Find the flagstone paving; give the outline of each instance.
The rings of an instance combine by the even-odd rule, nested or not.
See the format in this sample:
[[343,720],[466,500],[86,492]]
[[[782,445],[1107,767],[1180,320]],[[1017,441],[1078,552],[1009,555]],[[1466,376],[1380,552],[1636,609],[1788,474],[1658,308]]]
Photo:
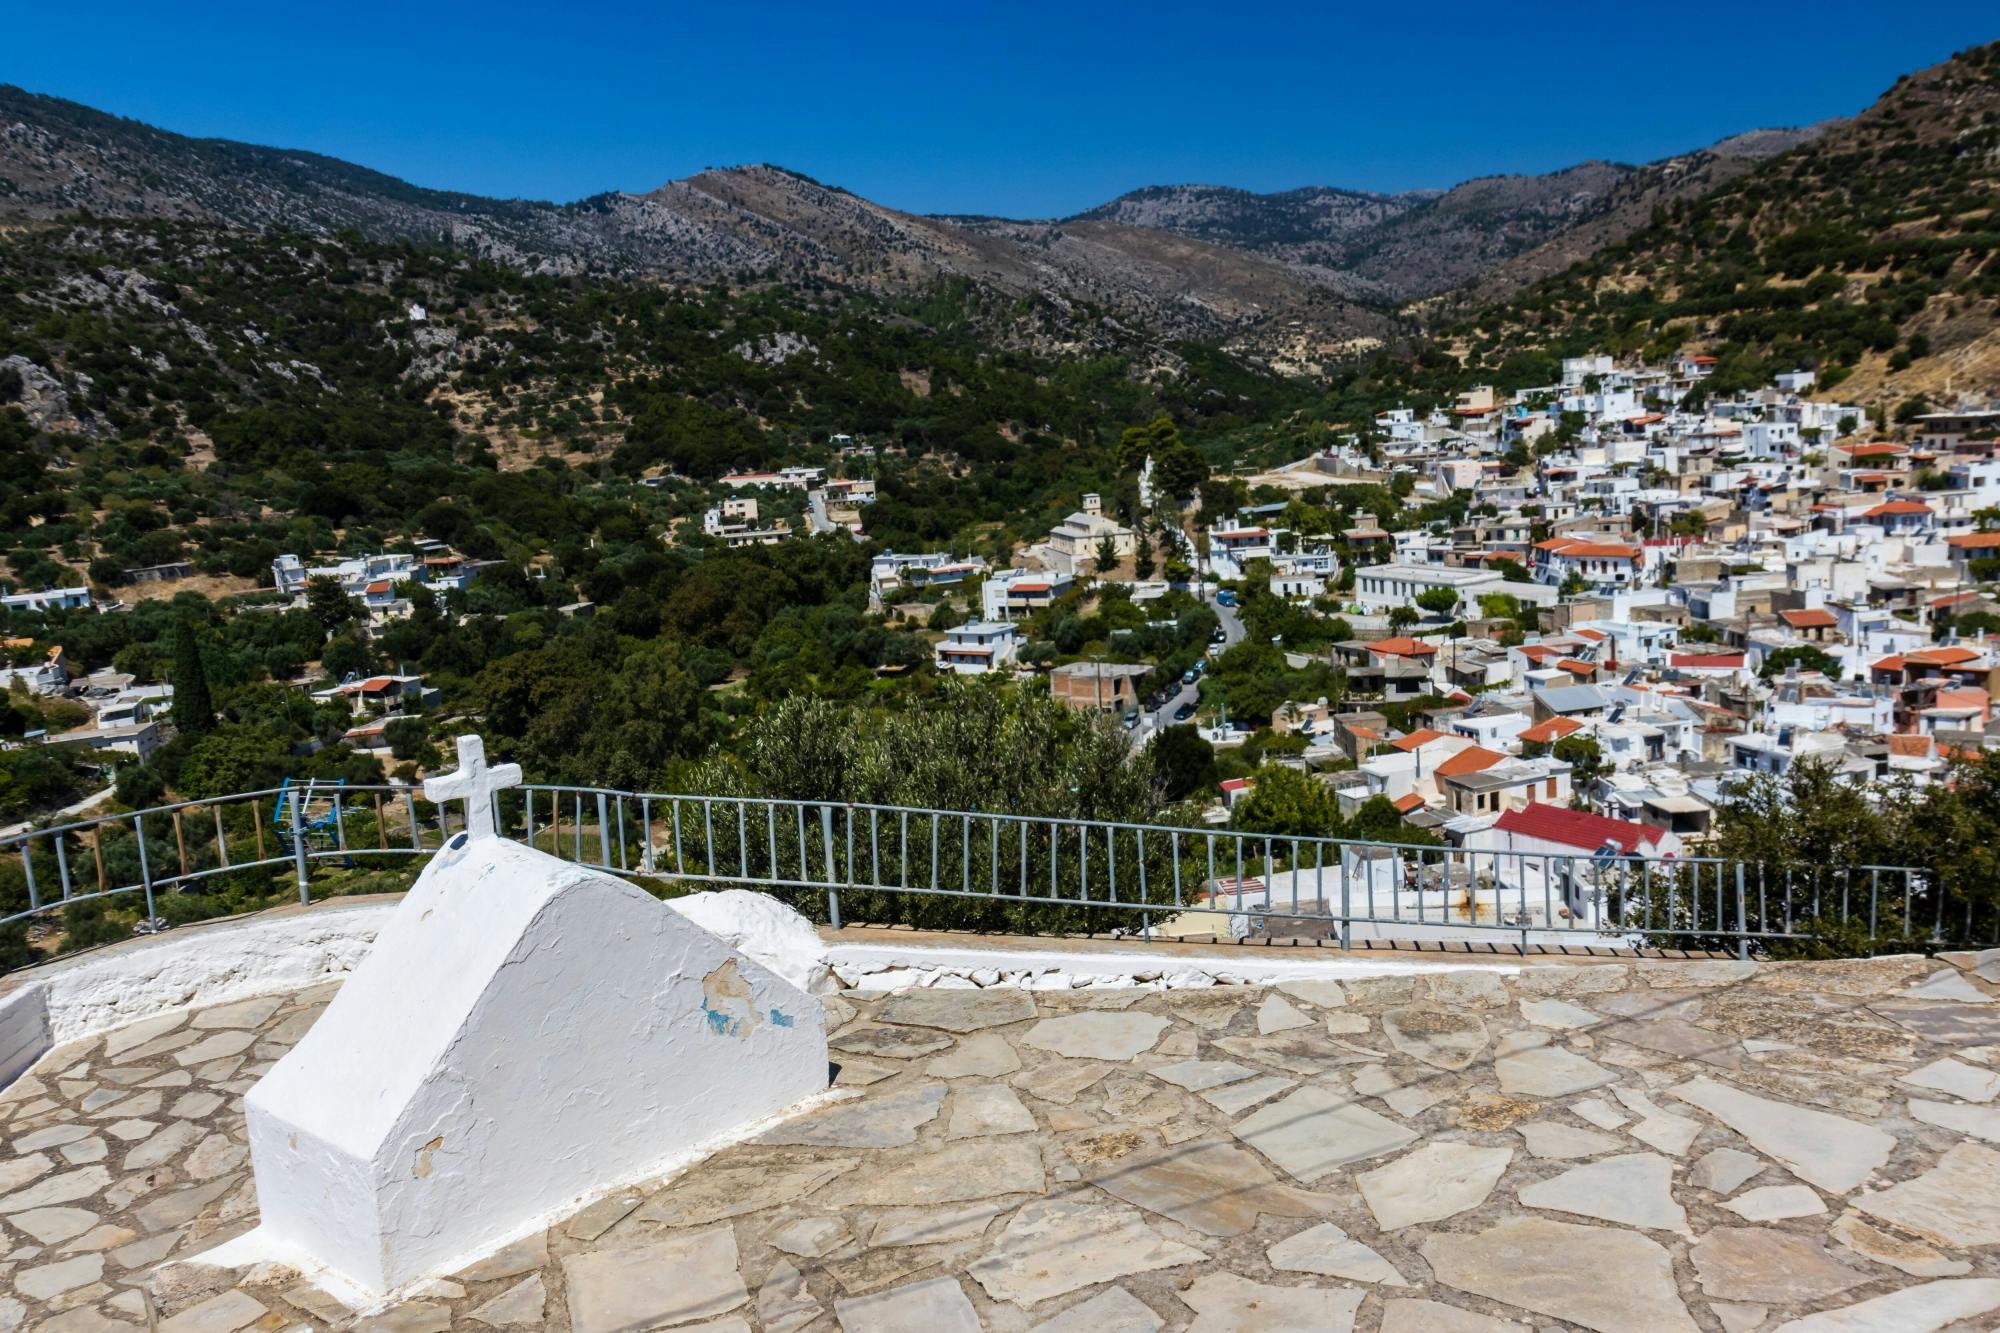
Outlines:
[[1292,1329],[1401,1333],[1499,1333],[1503,1330],[1950,1330],[2000,1327],[2000,952],[1827,964],[1611,963],[1190,992],[1132,990],[849,992],[833,1005],[836,1098],[668,1180],[617,1192],[386,1309],[361,1317],[286,1269],[223,1272],[186,1260],[255,1224],[242,1094],[312,1024],[333,988],[166,1016],[53,1052],[0,1099],[0,1328],[236,1333],[246,1330],[702,1330],[706,1333],[1182,1333]]

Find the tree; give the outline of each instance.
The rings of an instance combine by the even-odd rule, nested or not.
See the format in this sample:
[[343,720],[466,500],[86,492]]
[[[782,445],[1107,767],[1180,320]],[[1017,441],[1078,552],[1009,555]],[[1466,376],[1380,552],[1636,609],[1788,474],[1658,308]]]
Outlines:
[[1182,801],[1211,789],[1217,780],[1214,746],[1192,725],[1183,724],[1165,728],[1154,737],[1149,747],[1154,766],[1160,777],[1166,799],[1170,801]]
[[309,579],[306,586],[307,610],[329,635],[359,618],[359,611],[355,600],[344,592],[337,579],[329,576],[317,576]]
[[1304,772],[1280,765],[1266,765],[1255,770],[1251,792],[1237,804],[1231,826],[1244,831],[1292,836],[1328,836],[1338,832],[1342,822],[1337,798],[1330,787]]
[[1400,605],[1390,609],[1387,618],[1392,634],[1400,634],[1416,623],[1419,618],[1417,611],[1406,605]]
[[1418,607],[1435,615],[1444,616],[1449,615],[1456,611],[1460,598],[1456,591],[1447,587],[1437,587],[1426,590],[1418,595],[1415,600]]
[[215,711],[199,642],[191,619],[183,617],[177,621],[174,629],[172,683],[174,691],[171,716],[176,727],[184,736],[201,736],[214,726]]
[[1406,824],[1402,814],[1388,798],[1377,795],[1362,804],[1347,822],[1342,836],[1361,840],[1423,846],[1441,846],[1443,842],[1435,833]]
[[1105,573],[1115,567],[1119,558],[1114,540],[1107,535],[1097,543],[1095,554],[1095,567],[1098,573]]
[[1136,529],[1135,576],[1141,580],[1148,580],[1152,578],[1157,568],[1149,522],[1142,520]]
[[1778,649],[1767,655],[1759,670],[1760,677],[1768,680],[1785,673],[1789,667],[1795,664],[1804,672],[1818,672],[1831,679],[1839,679],[1842,673],[1841,662],[1837,659],[1814,645],[1793,645]]
[[1553,757],[1572,767],[1572,789],[1580,792],[1602,775],[1605,766],[1600,744],[1593,736],[1573,734],[1556,740],[1552,748]]

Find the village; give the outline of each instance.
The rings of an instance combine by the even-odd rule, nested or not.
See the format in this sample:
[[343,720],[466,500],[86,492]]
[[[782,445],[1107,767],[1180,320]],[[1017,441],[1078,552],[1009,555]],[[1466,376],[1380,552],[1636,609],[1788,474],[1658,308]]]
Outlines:
[[[1740,780],[1818,759],[1855,786],[1941,780],[1952,757],[1987,748],[2000,616],[1987,586],[2000,567],[2000,409],[1920,416],[1905,443],[1873,440],[1859,407],[1811,397],[1813,375],[1800,371],[1758,392],[1687,407],[1713,362],[1697,355],[1653,371],[1593,355],[1565,360],[1561,384],[1502,397],[1476,388],[1449,405],[1384,412],[1371,432],[1285,469],[1300,488],[1405,482],[1406,506],[1470,493],[1465,523],[1300,532],[1285,526],[1296,503],[1263,503],[1196,529],[1201,591],[1235,627],[1239,599],[1274,598],[1347,627],[1340,642],[1284,653],[1289,667],[1333,666],[1343,687],[1337,697],[1289,698],[1263,716],[1203,707],[1202,735],[1219,748],[1279,737],[1266,760],[1315,773],[1350,812],[1375,796],[1390,800],[1407,823],[1462,844],[1598,849],[1608,840],[1663,856],[1697,850]],[[1020,568],[993,571],[946,556],[877,556],[876,589],[980,583],[979,617],[949,630],[935,651],[940,672],[1025,671],[1033,616],[1071,594],[1099,557],[1129,555],[1136,537],[1090,497]],[[1054,667],[1051,688],[1074,706],[1118,713],[1144,737],[1170,721],[1148,668],[1079,662]],[[1167,581],[1098,582],[1138,604],[1170,595]],[[1255,790],[1254,770],[1220,782],[1218,816]]]
[[[1219,757],[1205,818],[1226,824],[1271,764],[1313,776],[1349,815],[1381,797],[1408,828],[1461,847],[1595,852],[1609,843],[1663,857],[1696,853],[1742,780],[1817,760],[1857,787],[1941,781],[1952,757],[1985,750],[2000,667],[2000,604],[1988,589],[2000,568],[2000,408],[1929,413],[1904,424],[1893,442],[1857,406],[1814,396],[1814,374],[1797,371],[1752,394],[1709,395],[1705,355],[1647,368],[1596,355],[1564,359],[1560,383],[1503,395],[1478,387],[1447,403],[1383,411],[1367,430],[1243,485],[1235,513],[1186,512],[1167,522],[1146,461],[1131,515],[1093,494],[1006,567],[965,551],[876,552],[869,567],[869,611],[925,634],[938,675],[1020,677],[1078,710],[1111,715],[1143,746],[1172,726],[1191,725]],[[798,466],[722,476],[690,541],[733,548],[828,533],[859,542],[875,481]],[[411,613],[412,587],[449,609],[485,563],[421,538],[404,550],[328,559],[286,553],[271,566],[273,600],[241,613],[305,606],[313,585],[338,588],[376,633]],[[90,724],[31,740],[142,761],[157,747],[172,686],[67,663],[61,646],[14,639],[7,687],[85,702]],[[300,679],[315,701],[354,711],[343,744],[387,758],[397,722],[421,727],[440,697],[417,671]],[[8,594],[10,612],[88,606],[88,587]],[[1356,487],[1398,496],[1407,524],[1340,507]],[[1270,667],[1254,688],[1233,686],[1229,666],[1258,653]],[[838,470],[867,471],[874,449],[839,436]],[[1271,700],[1272,683],[1320,682],[1312,695]],[[1329,512],[1351,520],[1320,531],[1301,526]],[[1417,520],[1451,502],[1463,521]]]

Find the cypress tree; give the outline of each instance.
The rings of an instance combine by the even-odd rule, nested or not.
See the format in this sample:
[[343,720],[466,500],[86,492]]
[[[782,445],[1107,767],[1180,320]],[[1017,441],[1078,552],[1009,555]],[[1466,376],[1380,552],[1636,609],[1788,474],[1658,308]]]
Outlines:
[[210,730],[214,720],[214,707],[193,624],[184,618],[178,622],[174,633],[172,683],[174,691],[171,713],[173,722],[182,734],[198,735]]

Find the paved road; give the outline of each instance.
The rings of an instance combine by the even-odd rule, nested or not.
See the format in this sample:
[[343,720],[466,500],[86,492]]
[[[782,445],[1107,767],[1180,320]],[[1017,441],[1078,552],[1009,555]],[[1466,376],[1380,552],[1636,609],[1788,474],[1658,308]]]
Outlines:
[[808,535],[815,535],[833,530],[834,526],[827,513],[823,491],[815,489],[808,492],[809,505],[807,515]]
[[[38,818],[60,820],[70,816],[85,814],[109,800],[115,793],[115,784]],[[10,836],[30,830],[36,821],[30,820],[0,828],[0,836]]]
[[[1175,713],[1183,704],[1197,704],[1200,686],[1198,682],[1180,685],[1159,709],[1143,716],[1134,732],[1135,742],[1142,745],[1159,730],[1176,724]],[[1225,638],[1219,649],[1226,649],[1242,641],[1247,633],[1234,607],[1211,603],[1218,615]]]

